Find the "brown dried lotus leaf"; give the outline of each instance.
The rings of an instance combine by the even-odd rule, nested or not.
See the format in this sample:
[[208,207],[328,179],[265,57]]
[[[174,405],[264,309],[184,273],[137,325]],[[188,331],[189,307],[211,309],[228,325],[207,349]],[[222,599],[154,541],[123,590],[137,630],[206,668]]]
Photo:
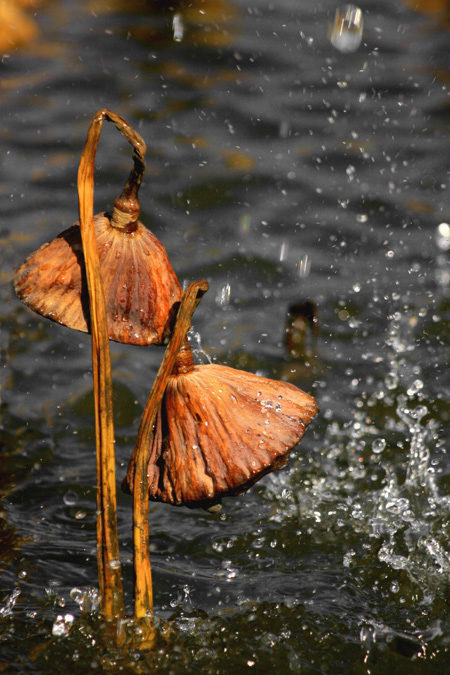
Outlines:
[[[173,305],[181,299],[182,292],[163,245],[142,223],[136,222],[134,231],[124,231],[111,226],[108,216],[104,213],[94,216],[95,235],[97,240],[110,339],[118,342],[140,345],[164,343],[171,329],[167,324]],[[53,240],[31,254],[17,270],[15,276],[15,290],[19,298],[34,311],[56,322],[80,331],[87,332],[89,320],[89,302],[79,225],[76,223]]]
[[224,366],[211,364],[197,366],[190,373],[171,376],[158,417],[148,463],[149,499],[178,505],[199,506],[218,501],[221,497],[243,492],[265,474],[286,464],[291,450],[301,439],[307,426],[318,410],[314,398],[288,383],[258,377],[252,374]]

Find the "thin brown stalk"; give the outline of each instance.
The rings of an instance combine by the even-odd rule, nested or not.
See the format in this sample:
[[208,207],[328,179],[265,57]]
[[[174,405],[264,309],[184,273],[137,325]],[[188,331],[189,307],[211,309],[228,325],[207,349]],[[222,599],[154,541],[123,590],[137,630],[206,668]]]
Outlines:
[[111,366],[106,314],[103,289],[101,279],[98,252],[93,223],[94,162],[103,120],[112,121],[134,147],[135,167],[131,174],[125,190],[133,190],[133,185],[137,184],[136,197],[143,171],[143,155],[146,145],[121,117],[109,110],[100,110],[91,121],[78,172],[78,187],[80,226],[90,303],[90,327],[92,339],[92,352],[95,411],[97,469],[97,554],[100,592],[102,600],[102,609],[106,620],[114,620],[125,615],[117,526],[115,461]]
[[135,589],[135,619],[152,619],[153,614],[153,601],[151,568],[149,550],[149,512],[147,462],[148,449],[150,445],[157,413],[165,391],[168,379],[172,371],[179,350],[182,345],[191,326],[191,318],[194,311],[201,298],[209,287],[205,279],[190,284],[183,295],[177,315],[174,329],[146,404],[139,428],[138,438],[133,453],[133,457],[135,461],[135,471],[133,485],[133,531],[134,553]]

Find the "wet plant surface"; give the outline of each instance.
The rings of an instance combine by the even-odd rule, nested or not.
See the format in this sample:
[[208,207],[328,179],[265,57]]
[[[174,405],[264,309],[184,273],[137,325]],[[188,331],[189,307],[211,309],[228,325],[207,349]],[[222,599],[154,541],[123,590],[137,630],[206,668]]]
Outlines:
[[[10,673],[90,672],[183,673],[265,672],[324,673],[444,673],[450,668],[450,469],[447,457],[450,413],[449,359],[450,283],[449,169],[448,12],[428,13],[426,3],[360,2],[365,28],[358,51],[343,54],[327,38],[337,5],[327,0],[315,2],[201,0],[168,8],[165,3],[43,2],[32,17],[40,34],[32,44],[4,49],[2,61],[2,151],[1,298],[2,352],[0,574],[0,668]],[[151,503],[150,516],[155,603],[161,634],[154,652],[112,648],[96,613],[95,478],[93,411],[89,338],[35,316],[14,298],[12,272],[29,253],[77,220],[76,173],[89,119],[102,106],[116,110],[138,129],[148,145],[148,168],[140,194],[143,220],[164,244],[181,284],[205,276],[211,286],[196,314],[191,343],[198,362],[213,361],[291,382],[316,396],[321,410],[286,469],[266,477],[243,496],[225,500],[221,515]],[[142,409],[162,355],[162,348],[112,345],[119,482],[125,474]],[[105,128],[97,158],[96,211],[110,209],[131,166],[127,146],[118,153],[115,132]],[[316,353],[305,360],[290,358],[285,346],[287,308],[308,299],[316,304],[320,327]],[[132,574],[131,498],[119,492],[119,528],[127,604],[131,610]],[[125,636],[136,629],[126,623]]]

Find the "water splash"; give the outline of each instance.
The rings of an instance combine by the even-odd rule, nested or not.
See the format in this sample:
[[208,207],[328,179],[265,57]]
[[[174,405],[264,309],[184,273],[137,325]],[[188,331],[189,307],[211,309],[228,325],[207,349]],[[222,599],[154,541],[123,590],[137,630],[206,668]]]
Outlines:
[[52,626],[52,635],[58,637],[65,637],[69,634],[71,629],[74,622],[74,616],[70,613],[63,615],[58,615]]
[[70,596],[74,602],[78,605],[83,613],[93,613],[97,611],[100,605],[100,596],[97,589],[93,587],[81,588],[75,587],[70,590]]
[[11,616],[15,605],[21,593],[21,588],[16,587],[8,598],[3,606],[0,606],[0,618],[3,618]]
[[203,349],[201,342],[201,337],[200,333],[195,331],[192,329],[190,330],[187,336],[188,341],[192,344],[192,351],[194,358],[198,363],[203,364],[211,363],[211,359],[207,353]]
[[[373,559],[384,568],[386,595],[398,594],[398,602],[406,602],[405,598],[418,598],[425,604],[432,604],[443,595],[450,576],[450,553],[447,549],[448,532],[450,520],[450,498],[440,491],[437,478],[435,455],[442,445],[438,424],[430,414],[430,406],[426,405],[427,385],[419,364],[410,362],[416,346],[414,334],[421,312],[406,311],[394,313],[385,337],[386,348],[381,363],[386,364],[386,374],[377,381],[372,392],[368,391],[368,380],[355,379],[355,388],[361,390],[360,396],[353,399],[355,407],[350,413],[346,422],[329,421],[325,429],[321,449],[314,458],[300,458],[290,472],[268,477],[267,495],[279,503],[270,519],[281,523],[286,518],[297,518],[304,533],[310,531],[316,540],[321,536],[329,538],[340,532],[340,540],[347,542],[347,549],[343,551],[343,565],[348,568],[356,567],[372,581]],[[364,632],[364,645],[372,639]]]

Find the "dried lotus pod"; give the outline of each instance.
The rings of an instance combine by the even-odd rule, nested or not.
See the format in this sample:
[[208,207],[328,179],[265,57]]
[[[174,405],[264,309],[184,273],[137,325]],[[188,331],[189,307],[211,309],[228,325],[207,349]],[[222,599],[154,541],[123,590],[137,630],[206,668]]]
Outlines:
[[[103,213],[94,216],[94,229],[99,255],[101,276],[106,308],[109,338],[118,342],[141,345],[166,343],[169,338],[175,303],[180,301],[182,292],[163,245],[138,219],[140,208],[138,193],[145,169],[146,146],[142,138],[117,113],[101,109],[94,118],[94,131],[90,143],[95,154],[101,120],[106,119],[112,121],[134,148],[133,156],[134,164],[123,193],[115,200],[113,214]],[[90,322],[89,301],[79,223],[71,227],[30,255],[15,273],[14,283],[16,294],[25,304],[38,313],[70,328],[85,332],[89,331]]]
[[[163,245],[141,222],[137,221],[120,226],[115,225],[111,214],[104,213],[94,216],[95,234],[98,248],[110,340],[137,345],[160,344],[166,342],[170,332],[170,318],[173,305],[180,300],[182,292]],[[15,273],[14,284],[17,296],[34,311],[67,327],[86,332],[90,324],[88,295],[79,225],[76,223],[29,256]]]
[[[194,366],[190,346],[186,345],[180,350],[175,367],[169,379],[157,417],[148,459],[149,499],[191,507],[206,507],[219,502],[223,496],[239,494],[246,490],[264,475],[285,465],[292,449],[301,439],[309,423],[318,411],[315,399],[289,383],[271,380],[225,366],[211,364]],[[123,488],[132,490],[134,466],[131,462]]]

